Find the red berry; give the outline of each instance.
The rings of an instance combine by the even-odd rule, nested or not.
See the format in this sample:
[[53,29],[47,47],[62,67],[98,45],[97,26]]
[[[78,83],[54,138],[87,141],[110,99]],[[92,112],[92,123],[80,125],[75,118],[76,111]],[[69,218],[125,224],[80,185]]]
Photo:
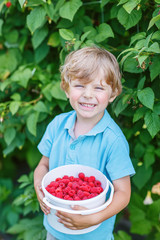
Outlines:
[[61,178],[56,178],[55,182],[56,180],[56,182],[61,180]]
[[56,195],[56,197],[61,198],[63,198],[63,193],[61,192],[57,192]]
[[6,4],[6,7],[9,8],[12,4],[9,0]]
[[90,176],[88,179],[88,182],[94,182],[95,181],[95,177],[94,176]]
[[69,179],[68,175],[64,175],[62,179]]
[[95,183],[96,188],[97,187],[101,186],[101,182],[99,180],[95,180],[94,185]]
[[80,172],[78,175],[79,178],[83,180],[84,180],[85,176],[84,173]]
[[69,196],[71,196],[71,197],[75,195],[75,191],[73,189],[68,192]]

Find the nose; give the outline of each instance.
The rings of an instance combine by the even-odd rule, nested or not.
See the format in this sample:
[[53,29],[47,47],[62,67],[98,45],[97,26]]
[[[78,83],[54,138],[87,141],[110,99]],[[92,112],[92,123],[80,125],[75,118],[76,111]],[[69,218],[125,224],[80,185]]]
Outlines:
[[93,96],[93,91],[91,87],[87,86],[88,87],[85,87],[83,95],[85,98],[92,98]]

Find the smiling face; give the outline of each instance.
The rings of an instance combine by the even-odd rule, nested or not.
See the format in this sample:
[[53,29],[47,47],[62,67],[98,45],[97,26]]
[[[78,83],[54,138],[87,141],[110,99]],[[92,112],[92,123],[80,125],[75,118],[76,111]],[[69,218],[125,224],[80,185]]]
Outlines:
[[80,119],[86,120],[90,119],[89,120],[93,122],[91,123],[96,123],[103,117],[104,111],[108,105],[109,103],[113,101],[115,97],[111,97],[112,93],[112,89],[110,85],[109,85],[104,81],[98,80],[96,79],[91,82],[86,84],[79,80],[72,80],[69,85],[69,89],[66,93],[67,96],[73,109],[77,112],[77,119],[82,120]]

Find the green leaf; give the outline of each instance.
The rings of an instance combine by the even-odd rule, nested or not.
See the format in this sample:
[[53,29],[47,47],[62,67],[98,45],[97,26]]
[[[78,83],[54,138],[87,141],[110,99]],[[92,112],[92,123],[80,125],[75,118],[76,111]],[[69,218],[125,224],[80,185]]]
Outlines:
[[159,40],[160,38],[160,30],[159,30],[155,32],[154,32],[152,36],[152,40]]
[[126,232],[119,230],[116,235],[115,238],[115,240],[131,240],[131,238]]
[[1,18],[0,20],[0,36],[2,36],[2,27],[4,22]]
[[146,113],[144,119],[145,123],[147,127],[147,129],[152,137],[153,139],[154,137],[160,130],[160,117],[155,113],[150,111]]
[[136,9],[136,6],[142,1],[140,0],[129,0],[128,2],[123,5],[123,8],[130,14],[135,7]]
[[66,40],[72,40],[74,38],[74,34],[71,30],[67,29],[59,29],[59,33],[62,38]]
[[46,44],[46,41],[44,41],[37,49],[36,47],[35,54],[35,61],[36,63],[40,63],[41,61],[45,59],[49,52],[50,47]]
[[34,33],[37,28],[38,30],[38,28],[43,26],[46,20],[45,18],[46,14],[46,13],[43,7],[37,7],[33,9],[27,17],[27,25],[32,34]]
[[78,10],[82,5],[82,1],[80,0],[71,0],[69,1],[64,3],[64,4],[60,9],[59,13],[62,18],[69,19],[71,21],[73,20],[74,16]]
[[90,33],[90,31],[87,32],[86,32],[81,36],[81,40],[82,42],[87,38]]
[[145,77],[141,78],[138,84],[138,85],[137,89],[140,90],[142,90],[144,86],[145,80],[146,82],[146,77],[144,76]]
[[139,91],[138,92],[137,94],[138,98],[142,104],[148,108],[153,109],[154,101],[154,93],[152,89],[148,87],[144,89]]
[[37,112],[35,112],[30,115],[29,116],[27,119],[26,123],[27,125],[27,127],[29,131],[32,135],[36,136],[36,132],[38,131],[36,131],[38,119],[39,113]]
[[67,98],[65,93],[63,92],[65,91],[61,91],[63,90],[60,88],[60,82],[56,82],[50,91],[52,95],[55,99],[65,100],[66,102]]
[[153,111],[159,115],[160,115],[160,102],[156,103],[155,104],[153,110]]
[[123,99],[122,98],[117,102],[116,103],[116,104],[114,108],[114,112],[117,117],[123,110],[125,110],[128,105],[127,103],[123,103]]
[[118,13],[118,16],[117,17],[119,21],[125,28],[127,30],[136,25],[140,20],[142,16],[142,14],[141,10],[134,10],[130,13],[132,14],[127,13],[124,8],[121,8]]
[[32,75],[32,70],[28,68],[26,68],[23,66],[22,66],[15,72],[14,73],[11,77],[11,80],[17,82],[19,82],[17,83],[25,88],[27,87],[29,79],[31,78],[33,74]]
[[154,17],[150,20],[149,25],[147,30],[149,30],[156,22],[160,20],[160,15],[158,15]]
[[134,154],[137,159],[141,159],[139,158],[143,157],[144,153],[145,153],[145,149],[142,143],[140,142],[138,142],[135,146],[134,150]]
[[148,57],[147,53],[146,55],[142,55],[138,56],[139,67],[140,66],[141,66],[144,61],[145,63],[145,61]]
[[87,37],[88,39],[93,40],[94,40],[96,35],[97,35],[97,33],[96,29],[91,26],[87,26],[85,27],[84,28],[84,32],[90,32]]
[[146,168],[149,168],[155,161],[155,156],[153,152],[149,152],[147,150],[144,156],[144,163]]
[[44,112],[48,113],[48,111],[45,105],[42,101],[38,101],[40,102],[37,102],[33,108],[35,111],[40,112]]
[[1,78],[1,74],[4,73],[8,72],[10,73],[14,71],[18,65],[21,60],[21,55],[18,49],[9,49],[5,54],[1,54],[0,57],[0,76]]
[[56,47],[60,45],[60,40],[59,33],[57,32],[52,33],[49,37],[48,42],[47,44],[53,47]]
[[23,182],[27,183],[30,183],[29,179],[27,175],[22,175],[18,180],[19,183],[25,183]]
[[144,117],[144,116],[146,112],[146,108],[142,107],[143,108],[138,108],[134,114],[133,119],[133,123],[134,123]]
[[128,59],[124,61],[123,68],[124,71],[132,73],[139,73],[143,71],[141,68],[138,68],[138,64],[135,58],[134,58],[130,56],[127,58]]
[[47,36],[48,34],[48,29],[45,25],[43,28],[37,29],[34,33],[32,37],[32,44],[34,49],[35,49],[40,46],[40,45]]
[[102,0],[101,3],[101,8],[102,8],[111,0]]
[[98,29],[98,33],[95,38],[96,42],[99,42],[97,43],[101,42],[110,37],[114,37],[114,34],[111,28],[108,24],[104,23],[103,23],[99,25]]
[[5,132],[4,133],[4,139],[8,146],[11,142],[12,142],[16,135],[16,131],[15,128],[11,127],[13,128],[7,128]]
[[16,101],[20,101],[21,99],[21,95],[18,93],[14,93],[13,96],[12,94],[10,98]]
[[147,219],[143,218],[145,219],[137,221],[136,222],[132,222],[131,231],[133,233],[139,234],[142,235],[147,235],[151,232],[152,226],[152,222]]
[[159,68],[160,64],[160,57],[159,56],[155,56],[154,58],[153,56],[152,63],[149,67],[151,80],[152,82],[157,76],[158,78],[158,76],[160,73],[160,66]]
[[131,40],[130,45],[132,45],[135,41],[144,39],[146,37],[146,33],[145,32],[141,32],[136,34],[132,37],[131,36]]
[[23,6],[26,0],[18,0],[21,7],[22,9],[23,7]]
[[17,101],[12,101],[9,106],[9,109],[11,112],[13,116],[18,110],[21,104],[21,102]]
[[151,178],[152,174],[152,168],[150,167],[146,169],[144,165],[141,166],[137,168],[139,169],[136,169],[136,173],[133,177],[132,179],[134,184],[135,184],[138,189],[141,190],[149,180]]
[[160,48],[158,43],[156,42],[152,44],[147,50],[148,52],[159,53],[160,53]]

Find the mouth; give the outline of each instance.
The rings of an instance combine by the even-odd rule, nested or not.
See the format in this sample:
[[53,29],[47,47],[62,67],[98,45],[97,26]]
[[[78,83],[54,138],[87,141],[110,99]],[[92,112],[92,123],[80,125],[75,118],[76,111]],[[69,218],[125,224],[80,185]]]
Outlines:
[[89,108],[93,108],[97,105],[96,104],[82,103],[80,103],[81,106]]

